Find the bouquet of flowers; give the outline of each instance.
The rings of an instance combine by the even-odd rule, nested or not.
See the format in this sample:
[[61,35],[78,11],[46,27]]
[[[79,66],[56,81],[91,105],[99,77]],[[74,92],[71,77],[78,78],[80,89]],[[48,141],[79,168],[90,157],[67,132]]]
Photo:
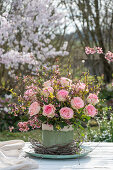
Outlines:
[[[38,77],[38,79],[32,78],[28,76],[24,77],[25,89],[25,91],[23,95],[18,97],[18,101],[19,105],[15,104],[15,108],[13,108],[13,113],[16,115],[21,112],[27,115],[28,120],[19,122],[18,125],[20,131],[27,131],[32,128],[32,129],[39,128],[40,128],[42,123],[43,124],[53,125],[54,129],[60,130],[66,126],[72,125],[75,128],[80,127],[90,119],[90,117],[93,117],[98,114],[97,105],[99,101],[98,96],[98,91],[99,89],[87,82],[87,75],[84,76],[85,82],[81,81],[74,82],[70,79],[65,77],[62,77],[59,71],[59,67],[57,66],[54,71],[52,76],[50,76],[50,79],[46,81],[40,77],[39,73],[37,73]],[[45,70],[45,74],[43,71],[43,76],[47,77],[46,72]]]

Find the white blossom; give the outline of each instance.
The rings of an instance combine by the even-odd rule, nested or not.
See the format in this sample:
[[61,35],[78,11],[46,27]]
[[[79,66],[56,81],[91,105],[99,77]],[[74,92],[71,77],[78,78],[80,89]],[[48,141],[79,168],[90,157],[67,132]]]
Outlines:
[[[52,41],[55,37],[55,32],[57,32],[58,28],[62,23],[62,19],[63,15],[57,11],[54,5],[52,0],[12,0],[10,6],[9,11],[8,11],[1,16],[0,17],[0,63],[4,63],[7,68],[11,67],[17,69],[20,63],[23,64],[27,63],[28,64],[38,66],[42,63],[44,63],[47,58],[53,58],[60,55],[61,56],[68,55],[68,51],[66,53],[67,41],[60,50],[61,51],[57,51],[55,47],[53,46]],[[35,58],[30,58],[31,52],[34,57]]]

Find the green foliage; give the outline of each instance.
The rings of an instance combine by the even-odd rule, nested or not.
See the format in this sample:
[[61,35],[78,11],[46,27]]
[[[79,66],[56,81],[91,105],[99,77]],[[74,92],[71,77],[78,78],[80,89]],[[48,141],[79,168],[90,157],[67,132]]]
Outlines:
[[105,107],[101,110],[103,110],[103,114],[102,117],[97,117],[98,127],[99,128],[95,130],[95,129],[93,130],[89,125],[88,128],[87,135],[89,139],[89,140],[97,142],[101,141],[108,142],[113,142],[113,113],[111,112],[109,120],[108,121],[108,116],[107,116],[109,111],[111,111],[111,110],[110,106],[109,108],[107,107]]
[[20,111],[17,116],[17,113],[16,115],[14,111],[12,112],[11,113],[11,109],[10,105],[13,100],[13,97],[11,92],[3,90],[1,94],[0,101],[0,132],[4,131],[5,130],[9,130],[9,127],[13,127],[16,129],[13,131],[17,131],[18,130],[17,126],[18,122],[20,122],[22,120],[26,121],[28,119],[28,115],[26,114],[22,114]]
[[109,100],[109,99],[113,98],[113,90],[109,91],[107,88],[103,88],[105,89],[102,89],[99,95],[100,98],[103,99]]

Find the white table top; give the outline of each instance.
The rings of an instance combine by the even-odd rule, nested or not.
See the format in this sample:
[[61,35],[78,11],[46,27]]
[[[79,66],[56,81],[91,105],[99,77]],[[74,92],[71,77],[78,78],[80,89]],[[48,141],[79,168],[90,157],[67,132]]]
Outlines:
[[[95,149],[86,156],[78,159],[74,159],[56,160],[47,159],[37,158],[31,158],[36,160],[38,165],[39,165],[39,169],[37,170],[113,170],[113,143],[109,143],[101,142],[103,143],[94,142],[90,142],[88,143],[84,143],[85,146],[89,146]],[[26,143],[25,149],[26,150],[27,146],[28,148],[29,143]]]

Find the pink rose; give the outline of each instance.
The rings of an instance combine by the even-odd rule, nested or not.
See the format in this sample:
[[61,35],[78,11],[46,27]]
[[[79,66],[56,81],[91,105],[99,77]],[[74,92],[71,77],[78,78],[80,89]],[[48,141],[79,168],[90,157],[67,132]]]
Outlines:
[[64,119],[69,119],[73,118],[73,115],[74,113],[72,109],[67,107],[62,107],[64,108],[61,108],[59,112],[60,112],[60,116]]
[[85,113],[90,116],[93,117],[97,114],[97,109],[92,105],[90,104],[86,106],[85,109]]
[[34,95],[34,90],[30,89],[28,90],[23,94],[29,96],[30,96],[30,97]]
[[40,110],[40,106],[38,102],[34,102],[30,105],[29,110],[30,117],[31,116],[38,114]]
[[36,92],[32,89],[30,89],[26,90],[26,92],[24,94],[24,98],[27,100],[29,100],[35,97]]
[[61,85],[65,87],[70,86],[71,86],[72,82],[73,81],[65,77],[61,77],[60,81]]
[[85,90],[86,85],[83,83],[80,82],[76,84],[75,87],[76,92],[83,91]]
[[96,94],[93,94],[91,92],[87,98],[88,103],[95,105],[99,102],[98,97]]
[[56,108],[51,104],[47,105],[44,105],[43,108],[43,113],[42,113],[44,116],[51,117],[51,118],[54,117]]
[[46,97],[50,97],[49,96],[51,92],[53,95],[54,89],[50,86],[46,87],[44,87],[42,93],[43,91],[43,95]]
[[33,83],[29,86],[26,86],[26,90],[27,89],[37,90],[37,88]]
[[74,97],[71,101],[71,105],[73,109],[79,109],[84,107],[84,101],[79,97]]
[[49,81],[44,82],[43,86],[46,87],[51,86],[52,85],[52,81],[48,80]]
[[65,90],[62,90],[58,91],[57,95],[57,99],[60,101],[66,101],[66,100],[68,96],[69,92]]

